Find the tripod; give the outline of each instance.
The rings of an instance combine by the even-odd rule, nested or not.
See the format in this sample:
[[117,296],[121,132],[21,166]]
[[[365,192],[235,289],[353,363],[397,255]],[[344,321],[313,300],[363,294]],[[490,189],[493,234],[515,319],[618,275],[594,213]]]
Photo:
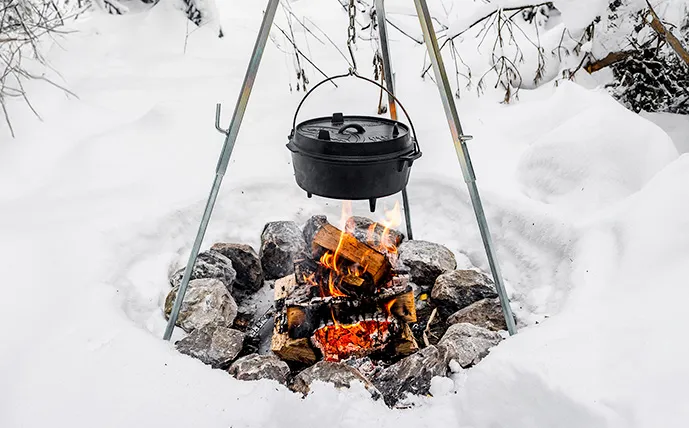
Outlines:
[[[470,196],[493,278],[499,297],[508,330],[511,335],[516,333],[516,327],[505,289],[500,269],[480,197],[473,168],[466,143],[473,137],[464,134],[462,128],[428,8],[426,0],[414,0],[426,47],[429,55],[456,152]],[[172,334],[211,215],[217,198],[218,192],[229,163],[263,54],[280,0],[269,0],[243,83],[228,130],[220,127],[220,104],[216,109],[216,129],[226,136],[223,148],[217,164],[215,177],[183,277],[175,299],[164,335],[164,340],[169,340]],[[384,0],[375,0],[376,10],[386,85],[389,91],[389,111],[393,120],[397,119],[394,97],[394,82],[390,59],[384,4]],[[406,187],[402,192],[404,212],[409,240],[412,239],[410,210]],[[350,9],[350,21],[352,16]]]

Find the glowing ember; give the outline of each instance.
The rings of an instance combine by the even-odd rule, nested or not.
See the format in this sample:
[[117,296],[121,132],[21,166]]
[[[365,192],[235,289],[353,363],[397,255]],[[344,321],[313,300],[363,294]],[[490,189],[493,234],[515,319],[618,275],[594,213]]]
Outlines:
[[341,324],[329,325],[316,330],[312,338],[312,343],[322,352],[324,361],[339,361],[354,356],[361,357],[383,348],[390,337],[393,324],[391,321],[364,320],[353,324]]

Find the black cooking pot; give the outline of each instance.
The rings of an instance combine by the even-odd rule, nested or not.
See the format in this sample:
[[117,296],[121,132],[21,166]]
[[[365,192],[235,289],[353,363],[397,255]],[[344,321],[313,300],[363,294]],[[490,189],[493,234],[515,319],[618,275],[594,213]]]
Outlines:
[[[392,195],[404,189],[408,182],[411,166],[421,155],[413,128],[397,121],[383,118],[364,116],[345,116],[338,112],[329,117],[323,117],[307,120],[296,125],[297,115],[305,99],[320,85],[343,75],[324,80],[317,85],[304,97],[297,110],[293,123],[293,128],[287,147],[291,151],[296,181],[299,186],[306,191],[309,197],[313,194],[329,198],[347,200],[370,200],[371,211],[374,211],[376,198]],[[372,80],[356,75],[359,78],[387,90]],[[398,103],[406,115],[406,110]]]

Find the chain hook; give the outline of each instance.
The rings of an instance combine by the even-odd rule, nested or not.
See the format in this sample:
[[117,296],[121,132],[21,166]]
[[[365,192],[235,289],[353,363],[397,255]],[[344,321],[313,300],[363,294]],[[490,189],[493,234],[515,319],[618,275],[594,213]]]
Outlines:
[[355,4],[355,0],[349,0],[348,14],[349,18],[348,34],[347,45],[350,55],[352,62],[352,66],[350,69],[350,74],[355,74],[357,70],[357,66],[355,57],[352,45],[356,43],[356,14],[357,12]]

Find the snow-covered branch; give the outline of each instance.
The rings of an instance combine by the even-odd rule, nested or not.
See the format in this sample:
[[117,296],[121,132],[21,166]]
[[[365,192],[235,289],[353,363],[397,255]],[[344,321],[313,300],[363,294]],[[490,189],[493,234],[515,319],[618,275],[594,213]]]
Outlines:
[[70,12],[78,13],[78,9],[68,7],[62,1],[46,0],[7,0],[0,11],[0,32],[3,36],[0,40],[0,107],[11,134],[15,136],[8,108],[8,100],[15,98],[21,98],[35,115],[40,118],[39,114],[31,103],[24,89],[24,84],[29,80],[42,80],[52,85],[68,91],[44,76],[31,72],[29,66],[32,62],[46,65],[39,46],[39,39],[46,34],[60,32],[59,27],[63,25],[65,20],[72,16]]

